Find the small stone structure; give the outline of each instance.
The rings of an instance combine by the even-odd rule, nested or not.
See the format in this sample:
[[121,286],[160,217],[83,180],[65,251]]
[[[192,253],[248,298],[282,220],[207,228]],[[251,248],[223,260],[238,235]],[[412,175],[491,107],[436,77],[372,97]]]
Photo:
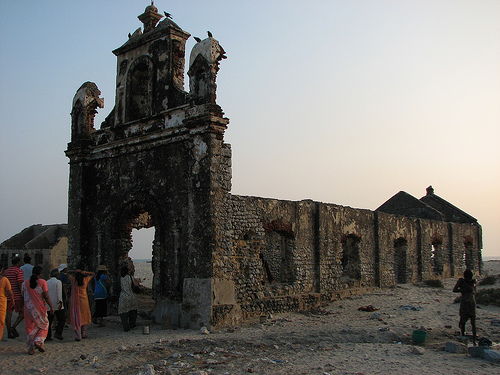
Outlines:
[[36,224],[25,229],[0,244],[0,261],[5,269],[11,266],[11,259],[16,253],[23,259],[25,254],[29,254],[31,258],[31,265],[42,265],[44,278],[48,277],[51,269],[57,268],[62,263],[66,263],[68,247],[67,224],[58,224],[48,225]]
[[113,52],[117,57],[116,95],[114,108],[98,130],[94,128],[94,113],[105,104],[95,83],[86,82],[77,92],[73,101],[71,141],[66,152],[70,160],[69,203],[69,264],[82,264],[93,270],[100,262],[107,265],[117,287],[120,266],[126,261],[131,245],[132,228],[156,228],[152,246],[153,294],[156,301],[155,320],[164,325],[197,328],[204,326],[211,328],[237,324],[243,320],[263,313],[316,308],[325,302],[372,288],[461,274],[466,264],[480,273],[481,259],[481,228],[476,220],[430,192],[420,200],[401,192],[375,211],[353,208],[307,200],[296,202],[231,194],[231,147],[224,142],[224,133],[229,122],[216,101],[216,76],[225,53],[219,42],[211,36],[197,43],[191,52],[188,70],[190,92],[184,92],[185,42],[190,35],[168,18],[163,19],[154,5],[150,5],[139,18],[145,25],[130,35],[128,41]]

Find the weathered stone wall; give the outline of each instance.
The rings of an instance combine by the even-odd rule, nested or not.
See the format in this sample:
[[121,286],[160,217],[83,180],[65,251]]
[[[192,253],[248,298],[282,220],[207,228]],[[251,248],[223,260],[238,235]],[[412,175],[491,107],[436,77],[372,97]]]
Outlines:
[[[392,215],[381,212],[377,212],[378,218],[378,243],[380,255],[380,286],[385,287],[394,285],[402,282],[409,283],[418,281],[420,276],[419,269],[419,242],[417,221],[403,216]],[[399,257],[400,264],[399,270],[397,266],[398,258],[398,250],[405,252],[406,257]],[[400,278],[398,281],[398,269],[400,273]]]
[[450,242],[450,228],[449,223],[440,221],[426,220],[421,220],[421,252],[422,280],[436,279],[455,276],[451,252],[453,247]]
[[374,213],[368,210],[358,209],[330,204],[320,203],[319,230],[319,243],[325,245],[320,247],[321,292],[331,292],[346,288],[357,288],[365,286],[372,286],[376,284],[376,253],[374,249],[375,240],[374,221]]
[[[131,247],[130,234],[135,219],[141,214],[147,212],[150,217],[146,226],[155,226],[155,245],[153,251],[154,286],[156,294],[179,300],[182,295],[182,280],[187,277],[209,278],[212,272],[211,259],[213,248],[211,225],[212,214],[216,192],[230,188],[230,150],[201,118],[208,115],[199,109],[184,118],[183,126],[171,127],[167,116],[163,124],[158,124],[148,137],[148,128],[129,126],[123,129],[128,136],[109,144],[96,145],[90,155],[72,168],[72,172],[80,172],[78,178],[82,183],[73,185],[72,189],[79,189],[70,194],[70,207],[80,206],[81,210],[70,210],[70,224],[83,220],[83,225],[73,232],[75,238],[79,236],[85,240],[78,253],[71,256],[72,262],[95,265],[98,260],[118,273],[120,260],[126,257]],[[112,128],[94,132],[97,144],[106,132],[116,136]],[[221,181],[216,188],[213,175],[217,175]],[[197,128],[189,126],[191,121],[197,122]]]
[[23,260],[25,255],[31,256],[31,264],[41,266],[43,270],[43,274],[44,278],[48,278],[51,270],[58,267],[62,263],[66,263],[68,246],[67,227],[65,224],[59,224],[47,225],[35,224],[23,230],[9,239],[0,244],[0,261],[5,268],[11,267],[11,258],[16,253],[21,259],[21,265],[23,265]]
[[[233,281],[235,291],[233,304],[215,304],[213,312],[214,325],[230,316],[232,321],[263,313],[314,308],[322,303],[371,288],[392,286],[398,283],[411,283],[423,280],[454,276],[453,270],[457,268],[449,254],[459,252],[464,243],[457,240],[453,249],[450,244],[450,223],[408,217],[305,200],[296,202],[228,194],[224,199],[225,208],[217,238],[220,246],[213,255],[213,275],[215,279]],[[452,224],[457,238],[469,236],[477,247],[479,239],[477,227],[466,224]],[[433,244],[438,249],[437,260],[432,255]],[[481,252],[479,248],[474,247],[474,256]],[[440,272],[436,272],[436,264],[441,265]]]
[[[23,259],[25,254],[29,254],[31,258],[31,264],[41,266],[43,271],[43,278],[48,279],[51,270],[58,267],[60,263],[67,261],[65,256],[67,248],[66,241],[67,243],[67,238],[63,237],[57,245],[53,248],[34,248],[30,249],[22,248],[11,249],[7,248],[0,248],[0,260],[4,268],[5,269],[12,266],[11,261],[16,253],[21,259],[21,265],[23,265]],[[55,263],[60,259],[64,259],[59,263]]]
[[[455,272],[455,277],[462,276],[463,272],[466,268],[472,269],[477,272],[482,272],[482,257],[481,253],[482,245],[482,231],[480,226],[467,224],[449,223],[449,225],[451,232],[451,237],[453,260],[453,265]],[[467,257],[469,253],[471,257]]]

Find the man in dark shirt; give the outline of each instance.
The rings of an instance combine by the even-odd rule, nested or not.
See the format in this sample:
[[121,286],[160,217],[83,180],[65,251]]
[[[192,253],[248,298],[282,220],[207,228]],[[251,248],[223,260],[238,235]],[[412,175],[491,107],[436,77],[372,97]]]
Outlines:
[[461,335],[464,336],[465,332],[465,324],[470,318],[472,329],[474,347],[476,344],[476,302],[475,298],[476,286],[476,281],[473,277],[472,270],[464,270],[464,278],[459,278],[452,292],[459,292],[462,294],[461,298],[459,311],[460,317],[459,326],[461,331]]
[[66,321],[68,321],[69,303],[69,299],[71,288],[71,284],[68,277],[67,272],[67,265],[65,264],[61,264],[58,268],[59,274],[58,279],[62,282],[63,290],[63,299],[64,309],[66,316]]

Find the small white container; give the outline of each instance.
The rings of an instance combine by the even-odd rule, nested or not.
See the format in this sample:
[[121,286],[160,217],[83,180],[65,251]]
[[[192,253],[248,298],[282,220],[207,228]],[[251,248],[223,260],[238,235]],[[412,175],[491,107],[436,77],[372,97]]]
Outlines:
[[148,335],[146,334],[150,334],[150,326],[143,326],[143,334]]

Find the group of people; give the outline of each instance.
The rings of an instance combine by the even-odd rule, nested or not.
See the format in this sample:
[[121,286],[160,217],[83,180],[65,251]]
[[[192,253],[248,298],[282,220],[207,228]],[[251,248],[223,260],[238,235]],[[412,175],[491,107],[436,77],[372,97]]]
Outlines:
[[[20,267],[21,261],[20,256],[14,256],[11,261],[12,265],[4,271],[0,263],[0,341],[3,336],[4,329],[7,329],[8,338],[13,339],[19,336],[16,328],[24,319],[25,323],[27,348],[29,354],[33,354],[37,351],[44,352],[44,342],[52,339],[53,324],[56,320],[54,338],[63,340],[63,330],[68,319],[74,331],[76,342],[88,337],[87,326],[93,322],[100,327],[104,326],[104,319],[107,315],[107,301],[111,284],[106,265],[101,265],[97,268],[96,273],[85,271],[81,269],[69,270],[66,264],[61,264],[57,269],[53,269],[48,280],[42,279],[43,271],[41,266],[32,266],[30,256],[25,254],[24,265]],[[138,302],[133,289],[139,287],[140,281],[132,276],[128,266],[124,266],[121,271],[119,304],[118,309],[124,331],[128,331],[136,326]],[[95,303],[95,308],[92,316],[87,290],[88,284],[93,281],[93,292]],[[17,319],[12,325],[12,312],[18,313]]]
[[[25,319],[28,354],[34,354],[36,350],[44,352],[44,341],[52,339],[52,326],[55,318],[56,322],[54,337],[63,341],[63,330],[68,316],[76,336],[74,340],[79,341],[87,337],[87,326],[93,322],[100,327],[104,326],[103,318],[107,316],[107,300],[111,283],[107,274],[108,270],[104,264],[97,268],[97,273],[85,271],[81,269],[68,270],[66,264],[61,264],[58,269],[53,269],[47,281],[42,278],[43,270],[41,266],[32,266],[30,256],[25,254],[24,265],[20,267],[21,259],[17,255],[12,258],[12,266],[4,271],[0,263],[0,341],[7,326],[8,338],[19,337],[16,327]],[[121,267],[120,291],[118,311],[124,331],[128,331],[136,326],[138,304],[134,289],[139,287],[140,280],[133,277],[133,264]],[[476,332],[475,315],[476,311],[475,292],[476,281],[471,271],[466,269],[463,277],[458,280],[453,290],[462,294],[460,305],[460,320],[459,325],[462,337],[465,333],[465,323],[471,321],[474,346],[476,342]],[[95,305],[94,317],[92,317],[87,291],[88,285],[93,279]],[[12,324],[12,315],[14,311],[18,313],[17,320]]]

